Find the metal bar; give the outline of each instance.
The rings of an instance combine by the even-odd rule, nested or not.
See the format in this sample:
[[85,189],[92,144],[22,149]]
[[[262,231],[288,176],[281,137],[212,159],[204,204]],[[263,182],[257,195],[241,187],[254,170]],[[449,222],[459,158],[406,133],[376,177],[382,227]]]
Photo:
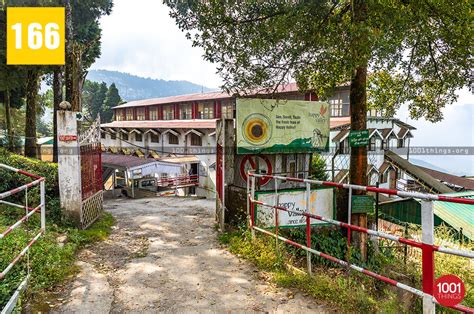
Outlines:
[[1,193],[0,194],[0,200],[1,200],[12,195],[13,195],[26,189],[37,185],[41,182],[44,181],[44,178],[41,178],[36,180],[19,187],[12,189],[12,190]]
[[[311,226],[310,217],[306,215],[306,243],[307,247],[311,248]],[[306,183],[306,213],[310,213],[311,211],[311,185],[308,183]],[[307,272],[310,276],[312,272],[312,268],[311,253],[307,251]]]
[[[252,239],[255,239],[255,232],[254,228],[255,220],[255,203],[251,201],[251,221],[250,225],[251,227],[251,231]],[[253,175],[251,178],[251,192],[250,196],[251,200],[254,200],[255,198],[255,178]],[[247,174],[250,176],[251,175],[251,171]]]
[[[360,226],[350,225],[346,223],[316,215],[312,214],[308,214],[303,212],[293,211],[278,205],[278,209],[293,213],[299,215],[310,216],[308,217],[327,222],[331,224],[339,226],[345,228],[349,228],[353,230],[366,233],[370,235],[387,239],[397,242],[410,245],[411,246],[421,248],[423,247],[423,243],[401,237],[400,236],[392,235],[379,231],[372,230],[361,227]],[[433,250],[449,254],[456,255],[469,258],[474,258],[474,252],[461,250],[450,249],[434,245],[433,246]],[[250,201],[263,206],[272,207],[274,206],[260,201],[254,200]]]
[[434,252],[433,248],[434,242],[434,215],[431,201],[421,201],[422,244],[423,242],[422,251],[422,285],[424,294],[423,299],[423,313],[428,314],[435,313],[435,304],[433,301],[434,269]]
[[[379,192],[376,192],[376,196],[375,213],[375,219],[376,231],[380,230],[379,229],[379,224],[378,219],[379,221]],[[379,188],[379,182],[376,182],[376,187]]]
[[42,205],[40,205],[34,209],[24,216],[19,220],[9,227],[1,234],[0,235],[0,239],[4,238],[7,235],[12,231],[15,229],[25,221],[36,212],[42,208]]
[[30,275],[27,275],[17,288],[8,302],[3,309],[2,308],[1,314],[8,314],[12,313],[16,306],[20,295],[22,291],[26,288],[26,285],[29,280]]
[[5,164],[0,163],[0,168],[6,169],[20,174],[25,175],[32,178],[37,179],[43,178],[42,177],[35,174],[30,173],[23,170],[18,169],[7,165]]
[[42,235],[43,231],[40,231],[27,245],[20,253],[20,254],[15,257],[12,261],[0,274],[0,280],[3,280],[5,276],[11,269],[26,253],[29,249],[39,238]]
[[[275,195],[274,206],[278,206],[279,204],[278,184],[278,180],[275,179],[274,181],[275,187]],[[279,232],[279,213],[278,209],[275,208],[275,232],[277,236]],[[275,243],[276,251],[279,252],[278,239],[279,238],[275,238]]]
[[[352,205],[352,189],[353,188],[349,187],[348,206],[348,224],[351,225]],[[351,228],[347,228],[347,261],[350,261],[351,251]]]
[[[438,303],[431,295],[428,295],[422,291],[397,281],[370,271],[361,267],[336,258],[327,254],[321,252],[295,242],[285,238],[281,236],[278,236],[279,240],[312,253],[341,265],[341,266],[348,267],[371,277],[402,289],[407,291],[420,297],[428,297],[432,298],[433,302]],[[457,305],[450,308],[459,310],[468,313],[472,313],[474,309],[461,305]],[[258,227],[254,227],[254,229],[269,236],[276,237],[276,235],[264,229]]]
[[41,228],[45,233],[46,225],[46,208],[45,189],[45,181],[42,181],[40,184],[40,188],[41,212]]
[[307,179],[288,177],[276,176],[264,174],[260,174],[252,173],[251,176],[262,178],[276,178],[280,180],[283,180],[295,182],[305,182],[317,185],[329,186],[348,189],[349,187],[354,190],[358,190],[372,192],[378,192],[382,194],[395,195],[402,197],[409,198],[443,201],[448,202],[466,204],[474,205],[474,199],[462,198],[451,197],[439,195],[414,192],[401,191],[390,189],[381,188],[348,184],[339,183],[327,181],[323,181]]
[[[22,205],[9,202],[8,201],[0,200],[0,204],[3,204],[14,207],[24,209],[27,207],[23,205]],[[35,209],[34,208],[28,207],[29,212],[30,211]]]

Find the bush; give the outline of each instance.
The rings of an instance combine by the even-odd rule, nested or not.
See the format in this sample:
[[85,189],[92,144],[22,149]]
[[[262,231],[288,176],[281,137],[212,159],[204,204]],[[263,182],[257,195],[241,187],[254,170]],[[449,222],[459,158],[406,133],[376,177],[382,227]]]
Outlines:
[[[59,199],[59,188],[57,164],[45,162],[39,160],[27,158],[22,156],[13,154],[0,147],[0,162],[7,165],[38,175],[44,177],[46,181],[45,190],[46,194],[47,214],[47,220],[60,225],[63,221],[63,216],[60,208]],[[0,169],[0,191],[2,192],[23,185],[32,181],[32,179],[24,175],[18,174],[8,170]],[[30,207],[37,206],[40,202],[39,186],[32,188],[28,190],[28,200]],[[24,198],[25,192],[9,197],[9,201],[24,204]]]

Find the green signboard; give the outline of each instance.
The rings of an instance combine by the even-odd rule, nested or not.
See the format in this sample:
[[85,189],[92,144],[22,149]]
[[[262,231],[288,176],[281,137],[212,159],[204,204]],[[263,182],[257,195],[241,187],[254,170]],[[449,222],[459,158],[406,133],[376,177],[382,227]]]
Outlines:
[[300,153],[328,151],[329,147],[329,130],[330,108],[328,103],[322,102],[291,100],[257,99],[243,98],[245,99],[237,99],[236,117],[237,131],[237,154],[272,153]]
[[351,130],[349,136],[349,142],[351,147],[360,147],[367,146],[369,143],[369,134],[368,130]]
[[354,213],[370,213],[374,211],[375,205],[375,200],[373,196],[367,195],[353,195],[352,197],[352,201],[351,212]]

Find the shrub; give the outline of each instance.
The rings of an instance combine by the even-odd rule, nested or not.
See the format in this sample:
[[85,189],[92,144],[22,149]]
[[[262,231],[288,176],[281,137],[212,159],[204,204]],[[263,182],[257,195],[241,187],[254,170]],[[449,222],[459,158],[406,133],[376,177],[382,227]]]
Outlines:
[[[59,188],[57,164],[45,162],[39,160],[27,158],[22,156],[13,154],[4,149],[0,148],[0,162],[7,165],[38,175],[44,177],[46,180],[45,190],[46,198],[47,219],[57,224],[61,224],[63,220],[63,216],[60,208],[59,199]],[[32,179],[24,175],[18,174],[8,170],[0,169],[0,191],[6,191],[19,186],[23,185],[32,181]],[[40,201],[39,186],[32,188],[28,190],[28,202],[30,206],[37,206]],[[25,192],[9,197],[9,201],[24,204],[24,198]]]

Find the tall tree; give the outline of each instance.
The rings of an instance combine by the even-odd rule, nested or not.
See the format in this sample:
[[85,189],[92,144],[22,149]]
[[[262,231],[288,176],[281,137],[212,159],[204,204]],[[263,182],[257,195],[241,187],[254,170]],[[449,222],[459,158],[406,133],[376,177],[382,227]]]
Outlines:
[[77,1],[65,0],[66,12],[66,53],[67,51],[65,73],[66,98],[72,105],[72,110],[77,111],[81,111],[81,94],[84,81],[87,74],[87,70],[100,55],[100,46],[101,30],[99,24],[99,18],[103,15],[107,15],[111,13],[113,4],[112,0],[85,0]]
[[113,112],[112,108],[122,103],[122,100],[119,94],[118,90],[115,85],[115,83],[112,83],[108,89],[106,98],[102,108],[102,112],[101,121],[106,122],[111,122],[113,117]]
[[32,67],[27,70],[26,91],[26,110],[25,137],[25,156],[35,158],[37,157],[37,149],[36,142],[37,138],[36,129],[37,105],[40,78],[39,71],[34,67]]
[[[250,0],[229,2],[215,1],[181,1],[163,0],[171,9],[171,15],[193,44],[204,49],[204,59],[218,64],[218,70],[224,81],[223,88],[235,92],[258,88],[273,91],[277,85],[294,78],[302,90],[315,90],[322,99],[330,94],[339,83],[351,82],[350,93],[352,129],[366,129],[367,91],[371,98],[370,106],[392,112],[402,103],[407,102],[412,118],[422,117],[434,122],[442,119],[441,109],[456,100],[456,90],[468,84],[472,62],[471,46],[472,36],[470,3],[464,0],[443,1],[433,0],[414,1],[398,0],[358,0],[266,1]],[[365,158],[366,148],[351,150],[350,183],[362,184],[366,183],[367,162]],[[367,89],[367,68],[376,79],[368,86],[376,92]],[[343,209],[337,211],[339,219],[347,216],[347,211]],[[394,93],[394,88],[398,97],[386,97],[386,93]],[[394,101],[388,103],[380,101],[380,97]],[[382,77],[379,73],[389,74]]]
[[108,92],[108,88],[105,82],[100,83],[92,81],[86,80],[84,86],[82,93],[82,101],[86,110],[88,114],[92,119],[96,119],[97,115],[102,113],[103,106]]

